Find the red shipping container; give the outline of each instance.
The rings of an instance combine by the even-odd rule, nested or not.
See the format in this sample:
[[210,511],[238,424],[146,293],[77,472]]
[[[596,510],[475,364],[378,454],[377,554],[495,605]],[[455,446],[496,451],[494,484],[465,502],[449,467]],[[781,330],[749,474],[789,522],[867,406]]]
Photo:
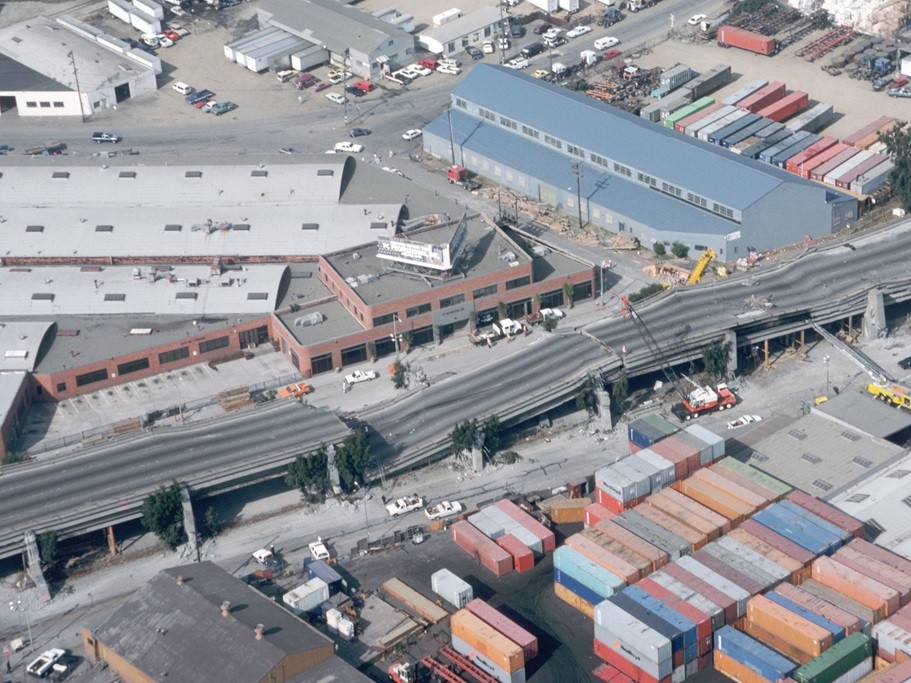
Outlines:
[[773,55],[777,50],[777,43],[775,39],[744,29],[725,25],[718,27],[716,34],[718,44],[722,46],[732,46],[767,56]]
[[634,567],[639,571],[640,577],[645,576],[652,571],[652,566],[650,560],[617,541],[596,526],[582,531],[580,535],[590,540],[630,565]]
[[[655,447],[661,444],[668,449],[686,457],[687,468],[687,472],[690,476],[701,467],[699,450],[675,436],[669,436],[653,445],[651,449],[663,457],[667,457]],[[676,472],[676,462],[672,460],[675,464],[675,474]],[[679,476],[675,477],[679,480]]]
[[816,557],[813,553],[777,533],[753,520],[749,519],[744,521],[739,528],[749,533],[775,548],[805,565],[809,565]]
[[544,553],[552,552],[556,546],[554,533],[532,517],[512,502],[507,500],[502,500],[494,505],[535,535],[541,540]]
[[847,145],[852,145],[872,133],[880,130],[894,123],[895,119],[887,116],[883,116],[870,123],[842,139]]
[[798,174],[802,177],[807,178],[811,178],[811,172],[816,168],[824,164],[840,154],[851,146],[840,142],[836,144],[811,158],[801,164],[798,170]]
[[826,150],[838,143],[837,137],[824,136],[801,152],[787,160],[785,168],[790,172],[795,173],[799,173],[801,165]]
[[638,452],[640,450],[642,450],[642,448],[631,441],[629,441],[629,450],[630,454],[634,454]]
[[735,103],[736,107],[755,113],[769,105],[781,99],[785,94],[786,87],[785,83],[773,81],[745,98]]
[[538,655],[538,639],[533,635],[484,601],[479,599],[474,599],[465,606],[467,610],[486,623],[508,639],[522,648],[526,662]]
[[661,679],[656,679],[628,660],[614,650],[607,644],[601,642],[596,639],[594,641],[594,651],[596,655],[609,664],[613,666],[637,683],[671,683],[673,677],[667,676]]
[[911,577],[904,574],[896,569],[867,556],[857,549],[846,547],[842,547],[832,556],[840,562],[881,583],[898,592],[901,606],[907,605],[911,596]]
[[777,122],[782,121],[796,114],[806,108],[809,100],[807,92],[795,91],[757,112],[757,115],[765,117]]
[[662,568],[666,573],[722,608],[725,616],[725,623],[730,625],[737,621],[738,617],[736,600],[674,563]]
[[698,654],[705,654],[711,650],[712,644],[712,618],[651,579],[647,577],[638,582],[636,586],[647,592],[686,618],[694,622],[696,626],[698,645]]
[[911,575],[911,561],[888,550],[869,542],[861,538],[859,538],[848,543],[848,547],[852,547],[869,556],[891,566],[892,566],[906,574]]
[[686,128],[700,119],[720,109],[725,106],[722,102],[717,102],[677,122],[674,127],[675,131],[679,133],[685,133]]
[[[858,539],[864,539],[864,526],[862,522],[845,513],[841,510],[802,491],[795,489],[786,495],[786,499],[815,514],[822,519],[851,534]],[[911,569],[911,563],[908,564]]]
[[845,636],[861,630],[861,622],[858,617],[826,601],[799,587],[786,583],[781,583],[772,591],[826,618],[844,629]]
[[528,571],[534,568],[535,564],[535,560],[533,551],[525,545],[517,538],[511,534],[507,534],[497,539],[496,543],[505,550],[512,556],[515,571],[520,572]]
[[763,590],[764,586],[704,550],[699,550],[692,554],[692,557],[708,568],[740,587],[750,594],[755,595],[759,593]]
[[651,571],[655,571],[669,562],[669,556],[665,552],[649,543],[626,529],[607,519],[598,523],[595,528],[629,549],[651,562]]
[[669,499],[687,509],[692,511],[720,528],[722,533],[729,533],[732,527],[729,519],[678,491],[672,488],[666,488],[661,491],[660,495],[665,496]]
[[885,670],[875,679],[875,683],[906,683],[911,680],[911,659],[895,664]]
[[812,563],[812,578],[825,586],[838,591],[874,611],[875,622],[881,620],[898,610],[899,606],[899,597],[897,592],[829,557],[820,557]]
[[512,571],[512,557],[504,550],[467,521],[462,520],[453,524],[450,528],[451,539],[470,555],[474,556],[485,567],[497,576],[501,576]]
[[603,520],[609,520],[617,515],[604,506],[599,503],[595,502],[585,508],[585,516],[584,525],[590,527],[595,526],[597,523]]

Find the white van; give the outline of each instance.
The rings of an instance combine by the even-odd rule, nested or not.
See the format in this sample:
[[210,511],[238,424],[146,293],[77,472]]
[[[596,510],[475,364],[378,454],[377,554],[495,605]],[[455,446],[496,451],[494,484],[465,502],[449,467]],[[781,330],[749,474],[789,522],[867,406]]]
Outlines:
[[604,37],[597,40],[593,43],[596,50],[603,50],[612,47],[616,45],[621,41],[615,37]]
[[172,89],[181,94],[186,95],[190,94],[194,90],[191,86],[183,82],[177,82],[172,85]]

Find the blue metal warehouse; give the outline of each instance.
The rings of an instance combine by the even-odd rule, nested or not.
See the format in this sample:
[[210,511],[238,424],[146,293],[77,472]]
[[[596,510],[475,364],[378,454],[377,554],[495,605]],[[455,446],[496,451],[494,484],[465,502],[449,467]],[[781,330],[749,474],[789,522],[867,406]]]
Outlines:
[[459,164],[502,185],[576,215],[580,197],[583,220],[613,232],[635,236],[644,246],[679,241],[698,251],[711,248],[723,259],[734,260],[753,250],[765,250],[799,242],[807,235],[817,237],[837,231],[856,219],[858,207],[854,198],[778,169],[650,123],[611,106],[504,67],[478,64],[453,91],[451,109],[424,127],[424,150],[447,162]]

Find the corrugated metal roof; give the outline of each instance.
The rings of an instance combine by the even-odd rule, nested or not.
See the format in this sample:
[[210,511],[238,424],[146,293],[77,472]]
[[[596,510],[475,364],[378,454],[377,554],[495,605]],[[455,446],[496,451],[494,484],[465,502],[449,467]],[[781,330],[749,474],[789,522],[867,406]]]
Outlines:
[[[630,217],[657,230],[701,234],[724,235],[737,228],[736,224],[686,202],[681,201],[614,174],[586,165],[581,178],[581,196],[592,203],[610,208],[621,215]],[[497,125],[489,124],[454,109],[451,114],[453,135],[456,149],[462,148],[467,152],[473,151],[505,166],[520,169],[526,169],[543,182],[556,188],[562,188],[572,195],[576,195],[576,178],[572,166],[572,159],[561,153],[521,135],[516,135]],[[449,136],[448,118],[444,116],[425,126],[425,134],[434,134],[446,140]]]
[[783,183],[820,189],[810,182],[776,168],[734,155],[722,149],[653,124],[609,105],[505,67],[479,64],[454,89],[453,96],[477,103],[486,108],[552,135],[634,167],[647,166],[644,171],[738,210],[744,210]]

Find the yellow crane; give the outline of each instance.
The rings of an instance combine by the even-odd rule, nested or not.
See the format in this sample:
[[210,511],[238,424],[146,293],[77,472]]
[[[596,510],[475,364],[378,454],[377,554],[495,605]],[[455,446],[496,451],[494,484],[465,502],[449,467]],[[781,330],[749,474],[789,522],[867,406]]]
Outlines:
[[690,285],[698,283],[701,279],[710,262],[715,259],[717,255],[711,248],[707,248],[703,253],[696,265],[690,274],[686,281],[686,285]]

